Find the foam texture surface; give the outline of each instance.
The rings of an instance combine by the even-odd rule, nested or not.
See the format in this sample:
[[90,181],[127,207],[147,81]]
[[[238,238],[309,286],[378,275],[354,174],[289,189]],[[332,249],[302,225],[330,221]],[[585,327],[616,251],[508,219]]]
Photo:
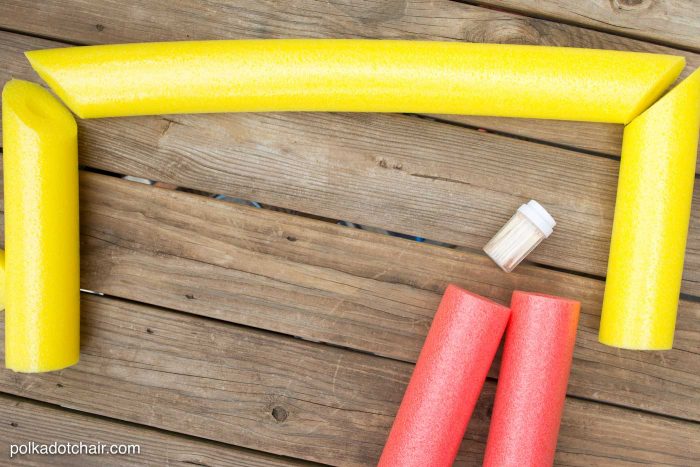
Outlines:
[[6,83],[2,93],[5,232],[5,271],[6,275],[5,300],[5,363],[7,368],[22,372],[40,372],[60,369],[76,363],[79,358],[79,253],[77,126],[70,112],[46,90],[37,84],[16,80]]
[[510,315],[509,309],[451,284],[445,292],[426,339],[379,462],[379,466],[423,467],[428,466],[451,466],[456,456],[475,405]]
[[285,39],[155,43],[90,46],[31,51],[26,54],[33,67],[59,97],[82,118],[158,114],[249,111],[331,111],[448,113],[627,123],[651,104],[673,82],[684,66],[684,57],[665,55],[603,50],[517,45],[438,42],[362,40]]
[[691,209],[700,121],[700,70],[697,70],[627,126],[624,131],[621,164],[599,338],[602,343],[628,349],[663,350],[672,348],[682,276],[685,250]]
[[552,466],[572,359],[580,308],[579,302],[558,297],[514,291],[511,304],[511,316],[506,335],[494,406],[483,466],[490,467]]
[[0,250],[0,309],[4,310],[5,306],[5,255],[4,250]]

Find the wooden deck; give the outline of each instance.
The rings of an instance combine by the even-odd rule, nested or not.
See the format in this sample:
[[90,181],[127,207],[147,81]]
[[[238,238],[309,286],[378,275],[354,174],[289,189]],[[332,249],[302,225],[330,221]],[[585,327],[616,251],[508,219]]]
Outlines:
[[[515,288],[563,295],[581,300],[583,307],[556,460],[557,465],[700,465],[700,187],[696,189],[675,346],[670,352],[624,352],[596,342],[619,162],[621,126],[440,115],[318,114],[218,114],[80,121],[82,288],[100,293],[83,293],[82,361],[76,367],[51,374],[26,375],[0,370],[0,464],[7,462],[9,443],[68,441],[141,444],[140,456],[28,457],[14,460],[37,466],[50,461],[71,465],[173,464],[271,466],[304,464],[373,465],[379,455],[443,289],[451,282],[505,303]],[[308,37],[364,37],[538,44],[684,54],[688,63],[684,76],[700,65],[700,11],[695,0],[557,0],[405,1],[267,1],[181,0],[142,2],[75,0],[47,1],[0,0],[0,85],[13,76],[39,81],[22,54],[24,50],[80,44],[198,39]],[[543,202],[559,222],[557,230],[514,274],[504,274],[479,250],[521,202],[532,198]],[[457,465],[480,465],[497,376],[496,362],[464,439]],[[335,224],[336,219],[422,237],[457,246],[452,249]],[[258,209],[211,198],[206,193],[224,194],[283,209]],[[129,182],[119,175],[132,175],[191,189],[192,193]]]

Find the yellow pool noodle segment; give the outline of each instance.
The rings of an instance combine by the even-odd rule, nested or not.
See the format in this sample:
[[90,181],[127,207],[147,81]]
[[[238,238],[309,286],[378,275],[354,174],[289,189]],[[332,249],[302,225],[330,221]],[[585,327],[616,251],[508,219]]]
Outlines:
[[5,363],[7,368],[20,372],[43,372],[61,369],[77,363],[79,358],[80,307],[79,259],[77,126],[71,113],[45,89],[36,84],[13,79],[5,85],[2,95],[5,226]]
[[336,39],[279,39],[153,43],[89,46],[30,51],[26,55],[34,68],[58,96],[80,117],[87,118],[176,113],[291,111],[417,112],[557,119],[626,123],[652,104],[675,79],[686,61],[680,56],[588,49],[516,45],[443,42]]
[[4,311],[5,305],[5,255],[4,250],[0,250],[0,309]]
[[624,131],[622,154],[605,293],[602,312],[599,339],[604,344],[627,349],[662,350],[672,348],[691,208],[700,122],[700,69],[696,71],[628,125]]

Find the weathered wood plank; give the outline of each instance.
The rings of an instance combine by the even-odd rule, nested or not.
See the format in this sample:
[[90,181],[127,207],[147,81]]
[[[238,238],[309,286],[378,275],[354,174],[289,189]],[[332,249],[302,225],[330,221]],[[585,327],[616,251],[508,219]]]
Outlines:
[[190,465],[217,466],[266,467],[296,465],[314,465],[303,462],[240,448],[161,431],[57,408],[0,393],[0,442],[2,459],[9,459],[9,445],[33,442],[38,444],[67,443],[103,444],[112,445],[122,444],[127,445],[136,444],[140,446],[140,453],[135,455],[61,455],[53,456],[29,455],[15,457],[9,462],[13,465],[36,466],[55,465],[72,466],[177,465],[186,466]]
[[[115,418],[269,452],[342,465],[370,465],[376,461],[413,367],[406,363],[284,337],[179,313],[87,295],[83,301],[82,361],[76,367],[59,372],[31,375],[0,371],[0,390],[6,392]],[[639,462],[687,465],[700,458],[700,447],[694,442],[700,435],[700,425],[574,399],[567,399],[556,461],[568,465],[623,465]],[[459,465],[477,465],[481,457],[495,385],[488,380],[459,455]]]
[[512,136],[583,151],[616,157],[620,157],[623,125],[567,121],[548,121],[544,120],[458,115],[460,116],[451,116],[431,115],[430,117],[440,121],[447,121]]
[[[506,137],[459,128],[409,116],[370,114],[226,114],[110,119],[81,121],[81,162],[92,167],[159,180],[193,188],[245,198],[295,210],[393,230],[480,250],[520,204],[533,197],[544,204],[559,222],[555,234],[529,257],[535,262],[601,276],[605,275],[619,162]],[[700,230],[690,229],[683,291],[700,296]],[[10,75],[32,72],[23,60],[18,64],[0,54],[0,62],[11,62],[9,70],[0,72],[0,83]],[[2,51],[13,49],[15,55],[22,49],[6,40]],[[30,39],[15,35],[11,38],[23,41]]]
[[696,0],[597,0],[581,2],[566,0],[539,0],[535,2],[527,0],[477,0],[477,4],[507,9],[529,15],[549,18],[555,21],[562,20],[611,32],[664,43],[674,46],[685,47],[700,52],[700,9]]
[[583,309],[569,391],[572,395],[700,421],[700,405],[696,396],[700,388],[700,375],[691,369],[700,367],[700,304],[682,302],[675,349],[662,354],[617,350],[596,342],[603,285],[600,281],[524,265],[512,274],[504,274],[482,255],[426,245],[274,212],[252,209],[203,197],[149,187],[94,174],[83,174],[81,187],[82,249],[82,287],[116,296],[337,345],[411,362],[415,361],[444,287],[452,282],[507,304],[514,288],[569,296],[583,301]]
[[[684,55],[689,65],[683,76],[700,65],[700,55],[605,33],[444,0],[424,1],[401,0],[388,2],[377,0],[358,2],[330,2],[317,0],[265,1],[253,0],[233,3],[221,0],[208,1],[205,8],[196,0],[141,2],[74,0],[25,2],[21,0],[0,1],[0,27],[86,44],[175,40],[239,38],[322,37],[365,37],[390,39],[445,40],[477,42],[514,43],[598,48]],[[573,147],[620,155],[619,126],[572,122],[538,121],[533,124],[511,119],[495,119],[484,117],[444,116],[440,118]]]

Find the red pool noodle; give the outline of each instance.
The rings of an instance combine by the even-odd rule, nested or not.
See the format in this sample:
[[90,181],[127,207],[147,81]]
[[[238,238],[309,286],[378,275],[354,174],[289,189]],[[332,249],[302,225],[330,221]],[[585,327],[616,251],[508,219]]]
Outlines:
[[580,304],[576,301],[552,296],[514,291],[511,304],[511,318],[506,335],[500,371],[484,461],[484,467],[533,466],[551,466],[553,462],[572,358],[579,315]]
[[508,308],[466,291],[451,284],[446,290],[431,326],[379,462],[380,467],[402,467],[451,466],[457,454],[468,423],[510,315]]

